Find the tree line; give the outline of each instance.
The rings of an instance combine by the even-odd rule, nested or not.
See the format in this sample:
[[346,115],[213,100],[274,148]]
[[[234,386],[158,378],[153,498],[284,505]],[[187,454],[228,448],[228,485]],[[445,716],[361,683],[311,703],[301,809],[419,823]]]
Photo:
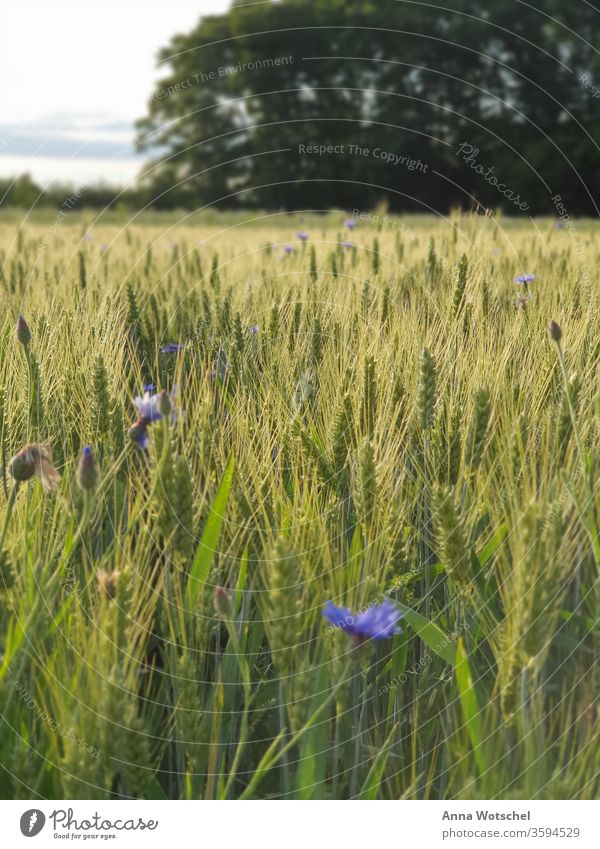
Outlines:
[[158,206],[253,206],[271,208],[372,208],[383,202],[392,210],[428,211],[479,205],[518,214],[555,213],[557,194],[571,214],[597,214],[598,197],[594,179],[600,160],[600,55],[594,44],[600,21],[597,4],[581,0],[539,0],[530,4],[514,0],[443,0],[438,4],[390,0],[287,0],[263,4],[234,4],[226,14],[202,19],[192,32],[176,36],[161,52],[158,66],[168,71],[148,101],[148,115],[138,123],[140,145],[154,156],[143,179]]

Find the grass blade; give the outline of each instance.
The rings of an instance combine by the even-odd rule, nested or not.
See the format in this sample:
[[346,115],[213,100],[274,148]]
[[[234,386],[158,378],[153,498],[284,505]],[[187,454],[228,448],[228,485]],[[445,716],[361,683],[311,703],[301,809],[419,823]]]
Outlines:
[[463,718],[473,750],[476,763],[480,773],[484,773],[486,769],[483,746],[484,736],[481,718],[481,713],[469,663],[462,639],[459,638],[456,650],[455,677],[459,693]]
[[444,660],[450,665],[454,665],[455,661],[456,645],[436,624],[410,608],[399,602],[394,602],[399,608],[403,614],[404,619],[433,652]]
[[188,578],[185,596],[186,604],[189,608],[193,607],[202,586],[208,577],[213,559],[217,549],[225,513],[233,480],[234,468],[234,461],[232,456],[228,463],[210,510],[192,565]]

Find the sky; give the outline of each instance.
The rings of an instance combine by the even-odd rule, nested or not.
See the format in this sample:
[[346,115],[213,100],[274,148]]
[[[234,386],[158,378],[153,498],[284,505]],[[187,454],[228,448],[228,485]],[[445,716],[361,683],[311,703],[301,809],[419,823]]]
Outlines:
[[146,101],[162,75],[156,64],[157,51],[166,45],[174,34],[191,30],[201,16],[221,13],[229,7],[229,0],[0,0],[0,177],[26,171],[43,183],[69,177],[76,183],[95,179],[122,183],[132,178],[141,165],[129,148],[133,137],[132,124],[146,112]]

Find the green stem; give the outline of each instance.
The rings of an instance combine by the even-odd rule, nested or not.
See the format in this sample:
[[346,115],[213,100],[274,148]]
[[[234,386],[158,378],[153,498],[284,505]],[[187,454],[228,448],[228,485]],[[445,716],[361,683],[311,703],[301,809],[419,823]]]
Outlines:
[[19,486],[19,482],[16,481],[11,491],[7,502],[4,522],[2,532],[0,538],[0,555],[4,547],[4,544],[8,528],[15,504]]
[[431,559],[430,555],[429,536],[430,513],[429,506],[430,499],[429,492],[429,474],[428,463],[429,447],[428,433],[425,432],[424,440],[423,501],[423,526],[422,530],[423,534],[422,559],[421,565],[424,570],[425,608],[425,617],[430,620],[431,604],[430,592],[431,588],[429,564]]
[[[285,754],[281,762],[283,795],[288,796],[291,789],[290,770],[288,757]],[[279,703],[278,708],[280,729],[284,733],[287,725],[285,711],[285,697],[283,685],[280,679],[279,686]]]
[[593,501],[594,497],[594,488],[592,470],[588,464],[581,439],[577,422],[575,410],[572,401],[568,377],[564,355],[560,341],[556,341],[556,347],[563,378],[574,436],[587,490],[589,496],[584,504],[579,506],[573,488],[571,494],[575,504],[581,514],[581,519],[590,539],[596,562],[600,567],[600,532],[596,518]]
[[339,755],[340,751],[340,718],[338,709],[336,708],[334,740],[333,751],[334,755],[333,764],[332,787],[331,799],[337,799],[338,771],[338,764],[340,759]]
[[589,471],[578,428],[575,410],[572,401],[568,375],[563,351],[560,342],[556,342],[558,357],[563,377],[565,391],[571,419],[574,436],[580,460],[582,464],[585,479],[588,484],[590,483],[589,476]]
[[235,626],[232,620],[227,618],[225,622],[238,664],[244,692],[244,704],[237,744],[227,781],[220,796],[221,799],[227,799],[238,771],[243,751],[247,743],[249,724],[249,713],[252,697],[250,671],[248,663],[242,652]]
[[270,745],[257,767],[251,780],[245,790],[239,798],[241,800],[251,798],[263,777],[301,738],[312,726],[346,680],[351,665],[349,661],[344,668],[340,679],[322,703],[310,716],[305,724],[296,733],[291,736],[286,744],[277,752],[275,751],[282,738],[283,732],[280,732]]
[[92,493],[88,490],[84,490],[83,499],[84,497],[84,504],[82,514],[78,526],[69,546],[65,550],[63,555],[66,559],[77,547],[81,539],[84,532],[88,525],[91,514],[92,502]]
[[357,698],[356,711],[356,718],[357,718],[354,743],[354,763],[351,776],[350,787],[350,798],[354,798],[358,790],[358,771],[360,764],[361,744],[363,724],[366,711],[366,699],[367,687],[366,676],[363,674],[357,677],[362,687],[362,692],[359,706]]
[[31,354],[27,345],[23,348],[27,366],[28,378],[29,411],[29,425],[28,440],[36,433],[37,427],[37,416],[36,412],[37,398],[37,389],[34,376],[34,371],[31,359]]

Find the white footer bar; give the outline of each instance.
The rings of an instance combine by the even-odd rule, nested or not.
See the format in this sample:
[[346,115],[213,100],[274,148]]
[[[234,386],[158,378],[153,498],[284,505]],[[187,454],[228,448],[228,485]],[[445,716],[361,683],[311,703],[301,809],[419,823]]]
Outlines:
[[343,849],[350,847],[373,849],[456,847],[564,847],[587,849],[600,846],[600,801],[496,801],[492,802],[396,801],[385,802],[333,801],[259,801],[237,802],[189,801],[32,801],[0,801],[0,845],[4,847],[84,845],[130,847],[237,847],[267,849]]

